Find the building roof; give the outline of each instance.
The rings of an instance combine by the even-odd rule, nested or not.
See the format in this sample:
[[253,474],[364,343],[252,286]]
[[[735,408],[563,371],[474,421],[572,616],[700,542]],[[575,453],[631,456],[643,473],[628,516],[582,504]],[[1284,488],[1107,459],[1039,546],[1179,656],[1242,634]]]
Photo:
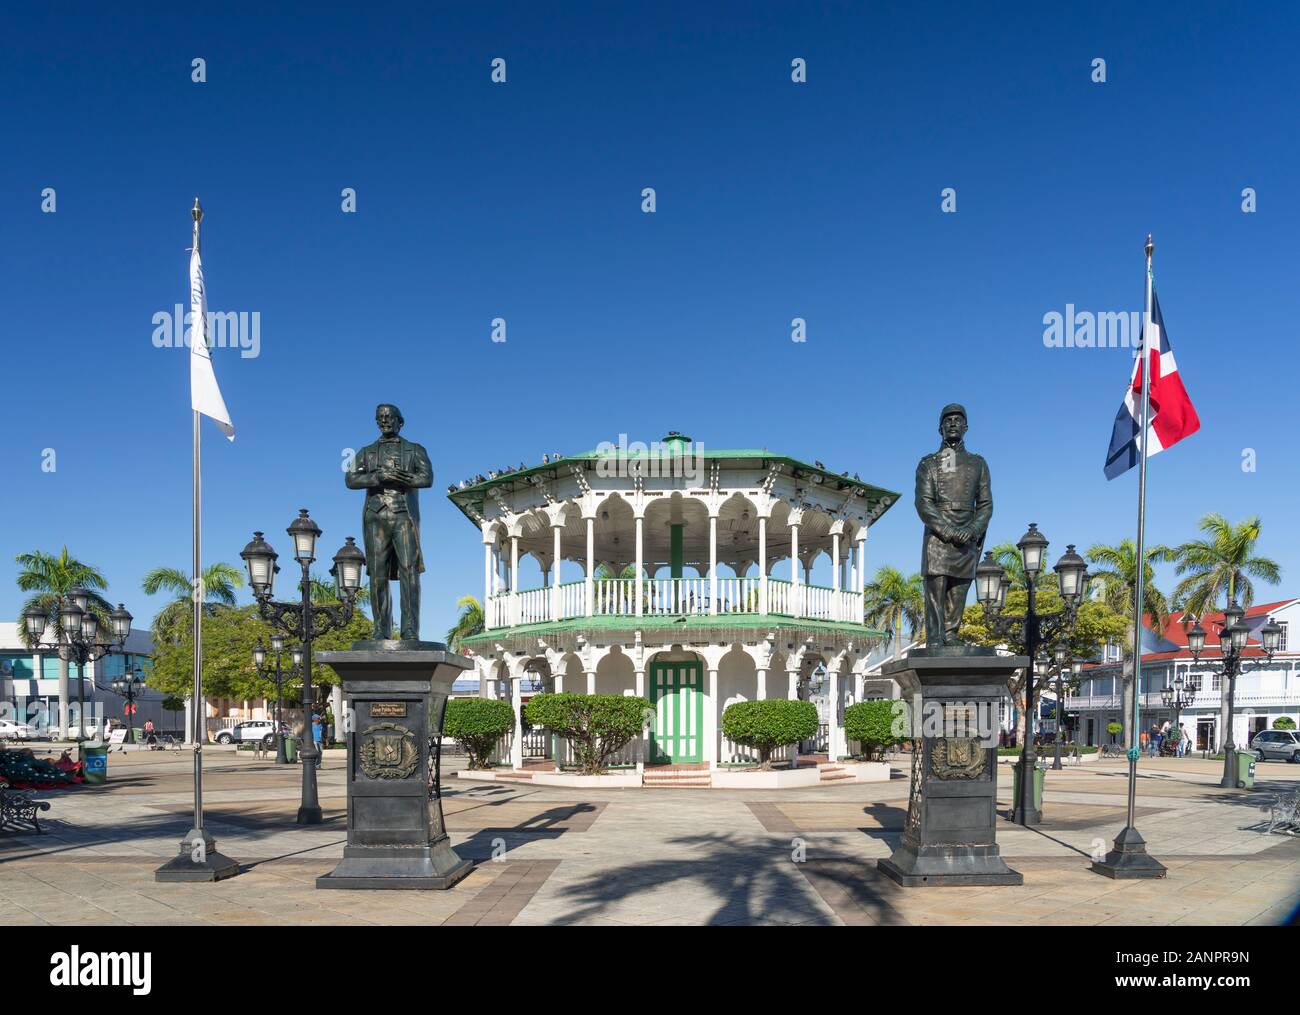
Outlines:
[[877,518],[899,499],[900,493],[869,484],[856,477],[832,472],[824,466],[776,453],[764,448],[750,449],[709,449],[691,443],[690,439],[671,433],[652,450],[642,452],[608,444],[599,448],[577,454],[556,457],[535,466],[502,471],[484,480],[451,491],[446,495],[471,521],[475,520],[471,507],[481,512],[489,490],[529,483],[530,478],[558,479],[566,466],[585,468],[591,464],[622,455],[632,462],[639,458],[658,459],[675,454],[702,458],[707,461],[766,469],[773,463],[785,465],[795,478],[807,477],[817,484],[838,490],[854,490],[865,499],[873,518]]
[[[1188,616],[1186,611],[1173,611],[1158,636],[1174,648],[1142,653],[1142,664],[1192,658],[1188,643],[1187,632],[1196,622],[1195,616]],[[1204,661],[1222,659],[1222,653],[1215,638],[1217,630],[1224,622],[1223,611],[1203,615],[1200,619],[1201,627],[1207,631],[1208,637],[1199,658]],[[1243,621],[1247,623],[1253,620],[1264,622],[1271,614],[1300,602],[1300,599],[1292,598],[1278,601],[1253,605],[1245,609]],[[1262,647],[1257,640],[1243,649],[1242,656],[1246,658],[1265,657]],[[1085,668],[1120,665],[1113,663],[1086,664]],[[1295,655],[1295,650],[1278,655]],[[1150,624],[1145,624],[1146,630],[1151,631]]]

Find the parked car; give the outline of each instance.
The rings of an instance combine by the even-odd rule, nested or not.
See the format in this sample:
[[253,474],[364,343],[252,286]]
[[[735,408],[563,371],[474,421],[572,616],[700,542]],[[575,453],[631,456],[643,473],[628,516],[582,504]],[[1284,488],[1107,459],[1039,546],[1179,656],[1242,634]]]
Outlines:
[[[250,720],[240,722],[231,727],[219,731],[215,736],[216,743],[223,745],[262,741],[265,746],[273,748],[275,741],[275,723],[270,720]],[[287,735],[290,731],[287,724],[280,723],[280,732]]]
[[66,727],[65,735],[67,739],[75,739],[84,733],[85,738],[96,739],[102,735],[106,737],[115,729],[122,727],[123,723],[119,720],[113,719],[104,720],[88,715],[82,724],[72,722]]
[[1293,763],[1300,763],[1300,735],[1296,731],[1275,729],[1262,731],[1256,734],[1251,743],[1250,749],[1254,751],[1257,761],[1272,760],[1283,760]]
[[6,719],[0,719],[0,740],[29,740],[36,739],[42,735],[36,728],[28,724]]

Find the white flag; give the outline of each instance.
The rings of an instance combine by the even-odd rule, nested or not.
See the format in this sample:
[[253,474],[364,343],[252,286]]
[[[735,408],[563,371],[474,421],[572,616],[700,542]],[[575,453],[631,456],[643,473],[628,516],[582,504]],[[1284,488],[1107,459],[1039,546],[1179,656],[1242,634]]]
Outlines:
[[234,428],[216,379],[206,339],[207,308],[204,281],[199,251],[196,247],[192,252],[190,268],[191,298],[190,360],[192,409],[214,420],[228,439],[234,440]]

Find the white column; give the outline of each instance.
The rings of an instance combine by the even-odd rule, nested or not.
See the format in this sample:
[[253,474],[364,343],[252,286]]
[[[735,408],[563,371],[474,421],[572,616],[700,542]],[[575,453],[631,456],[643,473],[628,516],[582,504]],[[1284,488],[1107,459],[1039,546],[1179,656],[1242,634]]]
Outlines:
[[715,615],[718,611],[717,556],[717,516],[711,513],[709,522],[710,563],[709,567],[710,589],[710,613]]
[[518,570],[518,534],[511,534],[510,584],[511,596],[511,607],[510,614],[513,625],[520,622],[520,610]]
[[710,770],[717,768],[718,756],[718,672],[716,668],[706,667],[706,686],[704,690],[704,761]]
[[756,670],[757,684],[757,700],[767,700],[767,668],[759,668]]
[[839,595],[842,585],[840,550],[840,533],[835,531],[832,535],[832,589],[833,587],[831,618],[836,621],[842,619],[839,614]]
[[522,714],[523,710],[522,695],[522,678],[515,678],[510,680],[511,688],[511,703],[515,714],[514,727],[514,733],[511,746],[511,767],[516,770],[523,769],[523,725]]
[[596,673],[593,669],[586,671],[586,693],[593,696],[596,692]]
[[788,687],[787,700],[798,700],[798,692],[799,670],[795,669],[787,670],[788,682]]
[[839,742],[839,692],[840,686],[838,669],[830,669],[828,673],[828,758],[829,762],[835,762],[840,757]]
[[586,616],[594,615],[594,527],[595,517],[586,517],[587,555],[585,582]]
[[334,718],[334,741],[339,742],[345,742],[346,730],[343,690],[341,685],[332,685],[330,693],[331,697],[331,708]]
[[[635,518],[635,573],[636,577],[634,588],[635,613],[638,618],[643,616],[644,607],[642,594],[643,582],[644,555],[643,538],[644,520],[643,516],[638,514]],[[644,675],[641,671],[640,676],[643,685]],[[642,694],[642,690],[638,690],[638,695]]]
[[768,573],[766,545],[766,516],[759,516],[759,612],[766,615],[769,611],[768,592]]
[[795,523],[790,525],[791,538],[791,555],[790,559],[791,567],[791,604],[790,608],[793,616],[802,617],[803,615],[800,605],[800,585],[798,547],[798,527]]
[[552,525],[553,537],[553,572],[551,594],[551,617],[552,621],[561,619],[560,566],[561,562],[561,525]]
[[[641,736],[641,745],[636,764],[638,773],[643,773],[644,769],[645,759],[648,755],[649,722],[643,725]],[[635,693],[637,697],[645,698],[645,670],[637,669],[634,674],[635,682]],[[637,518],[639,531],[641,518]]]

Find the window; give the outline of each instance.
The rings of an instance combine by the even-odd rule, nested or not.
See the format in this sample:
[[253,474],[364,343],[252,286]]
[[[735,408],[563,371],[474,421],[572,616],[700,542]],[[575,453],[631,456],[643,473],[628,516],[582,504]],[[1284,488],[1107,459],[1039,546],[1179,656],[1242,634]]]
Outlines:
[[1279,651],[1288,651],[1288,622],[1283,621],[1277,624],[1280,628]]

